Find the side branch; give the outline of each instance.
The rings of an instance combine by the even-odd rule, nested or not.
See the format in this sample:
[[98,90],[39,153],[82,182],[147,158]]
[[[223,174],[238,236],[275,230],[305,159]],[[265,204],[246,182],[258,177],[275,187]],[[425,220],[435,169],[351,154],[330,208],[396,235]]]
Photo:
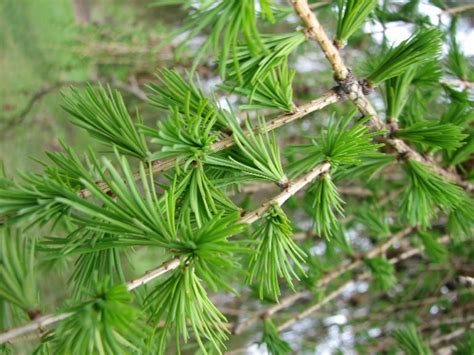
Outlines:
[[[295,108],[292,113],[283,114],[267,122],[266,127],[255,127],[254,132],[264,133],[276,129],[299,119],[313,112],[323,109],[331,104],[339,102],[343,100],[336,92],[335,90],[330,90],[319,98],[308,103]],[[175,158],[171,158],[162,161],[158,160],[153,161],[152,166],[152,172],[155,173],[163,172],[175,167],[177,162]],[[231,135],[211,145],[209,148],[212,152],[219,152],[234,145],[235,142]],[[87,198],[91,196],[91,192],[86,189],[82,189],[78,194],[83,198]],[[109,186],[104,182],[98,182],[97,185],[102,191],[107,192],[109,191]],[[135,173],[134,178],[138,180],[140,177],[140,173]]]
[[319,165],[314,168],[306,174],[289,183],[289,186],[281,193],[265,203],[259,208],[251,212],[246,214],[241,218],[241,222],[251,224],[259,219],[274,205],[282,206],[288,199],[294,195],[300,190],[310,183],[317,177],[328,172],[330,168],[330,164],[326,162]]
[[337,80],[345,80],[348,76],[350,72],[344,63],[338,51],[325,32],[308,4],[307,0],[291,0],[292,5],[300,18],[302,19],[306,26],[307,31],[306,32],[307,36],[316,40],[319,44],[329,62],[333,68]]
[[[281,205],[316,178],[316,177],[329,171],[330,167],[330,163],[324,163],[315,167],[311,171],[290,183],[288,188],[284,191],[265,203],[259,208],[249,213],[241,218],[239,222],[251,224],[263,216],[265,212],[275,204]],[[46,326],[54,324],[72,316],[74,313],[68,312],[55,315],[47,315],[22,326],[12,329],[0,334],[0,344],[8,342],[25,334],[35,331],[40,331]],[[181,260],[177,257],[164,263],[141,277],[127,283],[127,289],[131,291],[154,280],[170,271],[179,267]]]
[[[25,334],[37,331],[43,331],[46,326],[52,325],[73,316],[73,312],[64,312],[56,315],[52,314],[41,317],[25,325],[15,328],[9,330],[0,334],[0,344],[8,342]],[[180,265],[180,258],[175,258],[164,263],[155,269],[148,272],[141,277],[127,283],[127,289],[131,291],[139,287],[148,283],[162,275],[176,268]]]

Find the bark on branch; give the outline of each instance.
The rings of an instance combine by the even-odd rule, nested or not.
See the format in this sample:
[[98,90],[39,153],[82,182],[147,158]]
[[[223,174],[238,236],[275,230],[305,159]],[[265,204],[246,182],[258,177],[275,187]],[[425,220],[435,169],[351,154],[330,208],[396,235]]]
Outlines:
[[[360,82],[353,77],[349,68],[345,65],[340,53],[328,36],[308,4],[307,0],[290,0],[297,14],[305,24],[308,36],[318,43],[332,67],[335,74],[335,79],[339,82],[341,87],[346,93],[349,98],[358,108],[363,115],[371,117],[371,122],[377,129],[390,131],[388,125],[380,119],[377,112],[365,94],[364,89]],[[394,148],[401,157],[418,161],[430,167],[432,171],[446,179],[461,186],[468,191],[474,191],[474,184],[464,180],[457,174],[442,168],[431,159],[423,156],[413,149],[404,141],[398,138],[386,137],[385,141]]]

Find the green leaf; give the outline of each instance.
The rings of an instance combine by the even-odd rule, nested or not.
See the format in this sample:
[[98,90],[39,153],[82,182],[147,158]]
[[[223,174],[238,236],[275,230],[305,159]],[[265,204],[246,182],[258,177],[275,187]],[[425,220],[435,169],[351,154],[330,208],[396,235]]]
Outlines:
[[463,240],[463,238],[470,238],[472,235],[472,231],[474,227],[474,199],[467,197],[462,200],[460,204],[453,209],[449,214],[448,219],[448,225],[449,235],[458,241]]
[[416,31],[410,38],[402,42],[397,46],[391,48],[385,53],[372,73],[368,76],[368,80],[375,86],[388,79],[402,75],[407,70],[413,66],[425,63],[440,55],[441,47],[442,32],[435,28],[433,29],[425,29]]
[[191,329],[202,352],[207,354],[205,341],[209,341],[212,349],[221,352],[225,348],[224,344],[228,337],[229,331],[225,326],[226,319],[223,315],[211,302],[199,278],[194,271],[191,263],[176,269],[165,279],[161,281],[148,296],[145,303],[147,309],[155,321],[163,320],[164,322],[159,339],[158,354],[165,354],[167,337],[169,331],[176,335],[176,348],[180,351],[180,335],[186,344],[189,340]]
[[453,166],[458,165],[467,161],[473,156],[474,152],[474,132],[472,129],[469,135],[466,140],[462,142],[463,144],[459,149],[454,152],[450,158],[450,165]]
[[159,83],[152,83],[147,87],[154,93],[150,96],[150,100],[153,105],[164,110],[169,110],[173,113],[178,112],[186,118],[198,116],[209,119],[210,117],[215,118],[214,125],[214,130],[222,130],[226,128],[226,113],[221,109],[212,101],[205,96],[202,88],[194,83],[189,76],[186,81],[176,70],[162,69],[156,74]]
[[[143,160],[148,157],[149,153],[144,136],[137,128],[132,119],[127,111],[124,101],[119,92],[108,87],[105,89],[100,85],[96,91],[91,85],[85,91],[81,92],[74,88],[69,95],[64,95],[65,104],[64,107],[72,116],[71,121],[76,125],[88,131],[91,135],[102,143],[109,146],[116,146],[120,153],[136,157]],[[137,117],[138,123],[143,122],[137,112]]]
[[[99,249],[95,251],[82,253],[75,262],[74,269],[71,276],[71,282],[73,285],[73,295],[77,300],[86,295],[90,295],[91,290],[95,287],[94,280],[91,276],[94,275],[101,280],[108,280],[108,286],[112,286],[116,282],[125,282],[125,277],[123,274],[120,249],[116,248],[110,248],[102,250]],[[91,237],[99,239],[102,238],[101,233],[95,233],[95,235]]]
[[266,35],[262,36],[263,43],[261,52],[256,53],[247,46],[238,46],[233,59],[227,61],[228,72],[227,79],[238,84],[243,87],[248,87],[249,84],[254,87],[259,83],[264,83],[268,76],[278,68],[281,68],[287,61],[290,54],[304,42],[306,41],[306,36],[301,32],[295,32],[291,33],[278,35]]
[[407,355],[431,355],[431,352],[428,346],[424,342],[420,335],[413,324],[408,325],[393,332],[393,336],[398,344]]
[[369,118],[362,119],[350,126],[351,121],[355,114],[355,110],[353,114],[349,115],[342,119],[332,118],[326,132],[323,132],[322,136],[312,140],[312,144],[296,145],[290,147],[290,152],[294,151],[304,156],[291,164],[290,169],[293,176],[301,174],[310,170],[317,164],[325,160],[330,162],[333,167],[362,164],[364,158],[368,155],[373,153],[384,144],[373,144],[373,138],[381,134],[381,131],[369,132],[369,128],[365,124]]
[[263,327],[264,325],[263,332],[262,342],[266,345],[268,352],[273,355],[280,355],[291,354],[292,350],[288,343],[281,338],[278,332],[278,330],[274,324],[271,319],[265,319],[263,322]]
[[279,277],[283,277],[292,289],[294,289],[292,278],[299,280],[298,273],[304,273],[301,263],[304,262],[305,254],[296,244],[292,239],[293,233],[291,223],[283,211],[278,205],[274,205],[265,215],[262,222],[253,234],[252,239],[257,241],[255,251],[250,260],[248,282],[250,284],[255,283],[258,288],[260,299],[269,296],[274,300],[278,300],[280,293]]
[[220,287],[230,291],[234,291],[226,282],[226,277],[234,276],[239,267],[238,263],[236,262],[234,254],[241,249],[237,243],[230,242],[229,238],[241,232],[248,225],[239,223],[240,215],[237,211],[224,217],[223,212],[219,212],[210,220],[201,227],[197,229],[192,227],[188,219],[181,230],[180,228],[179,239],[169,245],[175,255],[182,256],[185,262],[193,265],[196,275],[205,281],[208,286],[215,292]]
[[262,18],[268,20],[271,24],[275,23],[275,20],[272,9],[273,5],[274,5],[273,0],[259,0],[260,5],[260,9],[262,16]]
[[144,347],[143,341],[148,330],[146,326],[140,319],[142,315],[140,311],[131,305],[131,297],[125,285],[121,284],[112,287],[104,286],[108,283],[103,281],[103,284],[97,283],[95,294],[92,300],[66,310],[73,313],[70,317],[62,321],[56,329],[54,335],[54,340],[55,353],[68,354],[82,354],[86,353],[109,354],[127,354],[140,351]]
[[462,337],[462,339],[455,344],[454,354],[457,355],[466,355],[474,353],[474,331],[469,331],[465,332],[467,333]]
[[430,90],[435,91],[433,89],[439,86],[439,83],[443,74],[441,63],[438,58],[434,58],[434,59],[427,62],[423,63],[423,65],[416,66],[416,72],[414,77],[412,83],[415,87],[415,89],[426,88]]
[[254,84],[250,83],[246,85],[242,85],[228,80],[225,84],[219,87],[230,93],[235,93],[241,96],[248,98],[248,103],[238,107],[243,110],[276,109],[288,112],[292,112],[294,109],[292,83],[295,71],[288,69],[287,59],[281,63],[281,64],[270,71],[263,80],[259,80]]
[[194,66],[193,70],[198,64],[206,53],[211,51],[219,61],[220,74],[222,78],[226,77],[226,64],[230,56],[236,56],[239,37],[243,37],[247,45],[253,53],[257,53],[260,49],[262,45],[259,32],[257,28],[255,0],[220,0],[211,2],[207,1],[198,4],[197,10],[190,14],[184,24],[174,33],[170,35],[170,40],[178,35],[185,34],[182,46],[178,47],[178,51],[182,50],[184,44],[194,38],[209,28],[209,35],[195,55]]
[[463,200],[465,195],[462,189],[457,186],[445,181],[438,175],[430,171],[430,168],[417,161],[409,160],[405,164],[410,183],[402,197],[401,204],[401,214],[411,225],[420,225],[424,228],[430,226],[430,219],[436,214],[436,207],[446,210],[454,210]]
[[449,123],[442,123],[439,121],[429,121],[425,120],[412,124],[411,126],[399,129],[396,133],[397,137],[410,141],[410,142],[423,144],[430,147],[439,147],[451,151],[461,146],[463,139],[468,136],[462,133],[462,128]]
[[212,182],[207,176],[201,163],[198,163],[187,171],[183,172],[176,176],[178,182],[176,186],[176,198],[180,199],[179,221],[187,218],[189,214],[192,214],[198,226],[202,226],[206,222],[211,220],[219,211],[232,212],[236,211],[238,208],[220,189],[216,188]]
[[44,171],[45,175],[75,190],[83,189],[83,186],[80,181],[80,177],[89,175],[99,180],[100,174],[96,166],[95,168],[91,162],[97,159],[92,149],[89,149],[88,153],[82,161],[72,148],[66,145],[64,142],[60,141],[60,145],[64,152],[46,152],[46,154],[50,160],[54,165],[49,165],[44,162],[39,161],[40,164],[44,166]]
[[332,230],[331,240],[326,240],[326,244],[328,248],[332,248],[333,246],[337,246],[342,252],[348,255],[354,255],[354,251],[351,244],[350,240],[348,240],[346,232],[344,227],[341,223],[337,223]]
[[31,226],[37,223],[42,225],[52,222],[53,228],[61,218],[62,220],[69,215],[70,207],[58,199],[76,193],[76,189],[64,184],[64,181],[60,181],[36,174],[21,174],[22,184],[10,181],[4,182],[3,187],[0,187],[0,215],[4,215],[9,223],[17,223],[21,221],[25,221],[29,222]]
[[384,168],[389,165],[394,163],[395,159],[393,155],[386,154],[375,151],[364,154],[359,157],[361,162],[360,164],[341,169],[339,169],[333,173],[335,180],[344,179],[353,179],[359,177],[365,179],[369,181]]
[[470,67],[469,59],[463,53],[456,38],[456,27],[457,20],[452,20],[454,25],[451,29],[450,42],[450,46],[446,62],[448,73],[456,77],[461,80],[468,81],[472,78],[472,71]]
[[195,160],[200,159],[211,151],[209,148],[216,140],[219,134],[213,131],[213,129],[217,118],[211,110],[206,117],[199,112],[194,115],[187,114],[185,117],[176,109],[171,109],[171,115],[163,122],[159,122],[156,130],[149,129],[143,130],[147,135],[153,137],[152,142],[160,145],[162,149],[151,154],[149,158],[150,161],[168,158],[176,158],[179,160],[185,160],[188,164]]
[[431,233],[419,231],[418,233],[421,238],[424,245],[426,251],[431,260],[436,263],[441,263],[447,261],[448,257],[448,251],[445,246],[444,246],[437,241],[435,235],[434,237]]
[[350,36],[362,26],[367,16],[370,14],[377,4],[377,0],[340,0],[337,2],[338,6],[338,16],[336,38],[336,43],[339,48],[344,46]]
[[375,283],[376,287],[385,292],[389,290],[395,284],[397,280],[394,274],[395,272],[394,266],[387,260],[381,257],[377,257],[375,258],[365,259],[364,261],[372,273]]
[[35,260],[35,242],[23,236],[17,231],[11,231],[5,228],[0,236],[0,297],[24,310],[32,318],[39,313],[39,306],[38,293],[36,283]]
[[[161,198],[157,197],[155,184],[150,170],[148,177],[144,164],[140,161],[138,177],[135,177],[126,159],[117,155],[120,165],[120,173],[108,159],[102,159],[107,173],[103,172],[101,179],[111,190],[107,192],[97,186],[94,180],[84,176],[81,181],[91,194],[93,198],[87,200],[73,193],[69,193],[65,198],[56,198],[58,202],[71,207],[75,211],[74,216],[75,221],[84,225],[90,230],[118,235],[125,239],[132,238],[138,243],[155,243],[161,246],[166,246],[169,241],[175,238],[174,213],[175,205],[174,194],[172,190]],[[139,178],[139,185],[135,182]],[[94,203],[94,200],[100,204]]]
[[386,111],[387,121],[397,120],[402,112],[405,105],[409,97],[410,91],[410,86],[414,78],[417,71],[417,67],[410,67],[406,72],[399,76],[389,79],[385,83]]
[[441,123],[450,123],[459,126],[463,127],[467,126],[474,121],[474,111],[471,106],[469,102],[459,102],[453,101],[448,107],[447,111],[444,112],[440,120]]
[[324,176],[316,180],[311,187],[310,193],[315,195],[312,207],[313,209],[313,217],[315,224],[317,234],[324,237],[329,238],[337,231],[338,225],[336,214],[343,216],[343,209],[342,205],[343,201],[340,197],[336,187],[332,181],[331,177],[328,175],[324,175]]
[[371,208],[369,204],[365,203],[357,209],[356,214],[357,218],[361,223],[367,230],[370,236],[378,239],[382,239],[386,238],[391,235],[391,231],[388,222],[388,218],[386,212],[379,208]]
[[216,156],[206,156],[205,163],[223,168],[232,169],[257,179],[262,179],[272,181],[284,187],[288,180],[283,170],[279,149],[276,143],[274,133],[269,133],[265,126],[265,122],[263,117],[258,117],[258,128],[254,129],[248,119],[246,121],[246,131],[243,130],[235,119],[229,118],[229,125],[232,129],[233,135],[236,145],[239,149],[234,151],[227,159]]

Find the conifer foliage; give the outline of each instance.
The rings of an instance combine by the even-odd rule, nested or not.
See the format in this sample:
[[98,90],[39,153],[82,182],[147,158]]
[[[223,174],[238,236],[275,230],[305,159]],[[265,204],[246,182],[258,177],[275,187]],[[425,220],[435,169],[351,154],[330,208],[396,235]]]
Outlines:
[[[354,339],[363,351],[400,349],[409,354],[430,354],[429,332],[434,326],[416,328],[417,317],[429,319],[429,314],[411,313],[409,304],[449,286],[457,303],[439,303],[436,310],[449,317],[454,306],[462,307],[473,293],[451,279],[463,270],[462,260],[472,260],[473,198],[473,120],[471,95],[442,84],[442,71],[463,81],[469,80],[469,68],[452,29],[433,25],[417,12],[418,1],[409,1],[394,14],[392,7],[372,0],[340,0],[335,7],[295,0],[289,5],[269,0],[159,1],[153,5],[180,6],[185,19],[163,44],[180,41],[178,50],[192,50],[185,46],[197,37],[201,41],[191,71],[161,68],[147,90],[156,123],[131,110],[117,91],[98,85],[64,92],[64,106],[73,124],[83,129],[101,145],[84,153],[61,142],[61,152],[47,152],[48,161],[39,161],[40,172],[21,172],[16,178],[0,175],[0,214],[2,218],[0,245],[0,350],[11,351],[24,334],[35,332],[36,354],[161,354],[178,352],[225,353],[231,338],[261,322],[263,336],[246,338],[247,346],[259,341],[271,354],[305,353],[304,333],[298,341],[287,341],[284,331],[338,298],[348,285],[370,283],[362,305],[355,293],[351,307],[364,307],[369,325],[379,305],[389,301],[404,317],[392,317],[397,327],[376,320],[370,327],[390,336],[384,340],[354,331]],[[360,73],[345,66],[341,56],[349,38],[371,40],[362,27],[368,20],[384,26],[392,21],[404,21],[417,27],[409,38],[392,47],[371,43],[381,51],[377,58],[367,56],[367,77],[354,78]],[[318,49],[305,43],[316,39],[338,78],[324,100],[306,101],[298,95],[298,86],[308,78],[296,66],[299,54]],[[67,298],[53,308],[47,305],[42,276],[61,264],[67,276],[58,295]],[[210,62],[221,80],[211,93],[195,72],[199,65]],[[142,251],[153,255],[154,268],[140,277],[133,266]],[[313,11],[338,24],[332,42]],[[448,321],[439,331],[448,336],[467,321]],[[372,90],[385,109],[376,112],[368,95]],[[303,131],[291,123],[325,107],[304,122]],[[228,311],[227,299],[236,300],[239,317]],[[472,349],[472,337],[468,333],[458,349]],[[246,199],[243,192],[255,185],[258,193]],[[451,47],[446,58],[440,50],[446,42]],[[430,262],[438,264],[439,273],[430,270]],[[303,20],[295,26],[293,11]],[[407,258],[422,255],[409,265]],[[346,102],[326,108],[331,102]]]

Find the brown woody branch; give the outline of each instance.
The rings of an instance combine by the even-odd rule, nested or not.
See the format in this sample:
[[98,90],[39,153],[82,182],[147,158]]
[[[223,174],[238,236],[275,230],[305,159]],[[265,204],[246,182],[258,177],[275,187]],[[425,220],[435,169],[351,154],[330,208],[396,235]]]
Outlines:
[[[352,76],[350,69],[345,65],[340,53],[328,36],[308,4],[307,0],[290,0],[296,12],[305,24],[308,36],[318,43],[332,67],[335,74],[335,78],[339,83],[342,89],[358,108],[363,115],[371,117],[371,122],[377,129],[391,132],[390,127],[381,120],[376,110],[366,96],[366,90],[362,84]],[[459,185],[469,191],[474,191],[474,185],[469,182],[462,179],[459,175],[444,169],[431,159],[423,156],[411,147],[404,141],[400,139],[389,136],[384,140],[394,148],[401,157],[418,161],[430,167],[432,171],[446,179]]]
[[[313,313],[319,309],[325,304],[341,295],[344,291],[354,280],[350,280],[325,297],[320,301],[281,325],[277,328],[280,332],[290,327],[298,321],[308,316]],[[423,248],[415,248],[396,257],[389,259],[390,264],[395,264],[419,254],[420,254]],[[371,278],[371,272],[365,272],[356,278],[356,281],[361,281],[366,280]],[[444,237],[439,241],[444,242],[449,241],[448,237]]]
[[[2,124],[2,134],[4,135],[8,131],[23,121],[37,103],[41,101],[46,96],[55,91],[68,86],[82,86],[90,83],[87,81],[60,81],[50,84],[45,84],[32,94],[23,108],[18,113],[13,116],[6,118]],[[128,93],[136,97],[142,101],[148,101],[148,99],[145,92],[136,85],[123,82],[116,79],[112,79],[112,82],[103,81],[103,83],[111,86],[112,87]]]

